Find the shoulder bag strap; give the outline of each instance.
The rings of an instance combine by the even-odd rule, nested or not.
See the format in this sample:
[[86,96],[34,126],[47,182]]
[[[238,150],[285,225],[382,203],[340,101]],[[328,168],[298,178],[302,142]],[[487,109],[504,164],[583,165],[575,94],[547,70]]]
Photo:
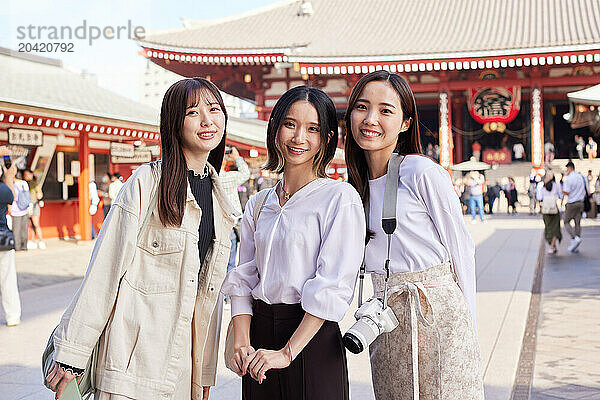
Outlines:
[[[387,249],[387,255],[384,267],[386,273],[384,295],[384,308],[387,307],[387,285],[390,273],[389,271],[391,239],[397,225],[396,211],[397,201],[397,196],[399,181],[399,172],[400,166],[405,157],[393,152],[388,164],[382,214],[382,227],[384,231],[388,236]],[[359,291],[358,306],[362,305],[363,286],[365,270],[364,258],[360,270]],[[368,227],[369,221],[369,203],[365,203],[365,214]]]
[[257,198],[255,204],[254,202],[253,215],[254,225],[254,229],[256,232],[257,222],[260,214],[268,196],[274,189],[275,188],[271,188],[271,189],[261,191],[256,194]]
[[151,216],[155,209],[157,204],[158,192],[158,182],[157,182],[153,191],[148,210],[146,214],[142,224],[138,232],[137,239],[138,244],[142,235],[145,230]]

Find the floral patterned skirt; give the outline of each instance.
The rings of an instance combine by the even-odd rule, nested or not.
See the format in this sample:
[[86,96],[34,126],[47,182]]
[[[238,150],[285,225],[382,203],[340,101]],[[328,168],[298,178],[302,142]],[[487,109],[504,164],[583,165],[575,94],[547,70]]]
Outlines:
[[[395,400],[414,399],[472,400],[484,398],[480,352],[472,318],[464,297],[455,280],[449,262],[422,271],[392,274],[389,280],[388,304],[394,311],[399,321],[399,326],[391,332],[379,336],[370,347],[370,355],[375,396],[377,400]],[[372,274],[376,297],[383,297],[384,275]]]

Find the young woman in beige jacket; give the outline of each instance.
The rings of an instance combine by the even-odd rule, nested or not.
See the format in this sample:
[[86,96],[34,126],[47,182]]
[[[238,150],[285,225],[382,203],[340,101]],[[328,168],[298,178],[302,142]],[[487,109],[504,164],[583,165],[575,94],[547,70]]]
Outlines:
[[227,115],[219,90],[207,80],[194,78],[181,80],[169,88],[163,100],[160,125],[163,159],[158,162],[142,165],[126,183],[113,204],[96,242],[84,280],[54,334],[54,363],[46,378],[58,398],[69,381],[83,371],[95,346],[99,340],[95,400],[151,399],[208,399],[209,389],[215,382],[222,305],[218,293],[226,272],[234,213],[218,181],[218,172],[224,155]]

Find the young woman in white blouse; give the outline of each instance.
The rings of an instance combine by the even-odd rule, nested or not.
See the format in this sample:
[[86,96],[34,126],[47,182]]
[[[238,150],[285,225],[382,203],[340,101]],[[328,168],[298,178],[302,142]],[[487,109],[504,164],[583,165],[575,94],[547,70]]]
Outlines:
[[475,276],[474,243],[465,226],[459,200],[447,171],[422,154],[417,110],[413,94],[406,81],[398,75],[384,71],[376,71],[362,77],[353,88],[345,118],[347,130],[345,150],[350,182],[369,206],[368,226],[370,239],[365,252],[365,269],[371,273],[376,296],[382,297],[384,282],[384,264],[387,254],[388,237],[383,230],[381,221],[388,162],[393,152],[406,156],[400,164],[396,212],[397,226],[391,238],[390,271],[390,296],[387,301],[401,324],[391,332],[379,336],[370,347],[373,384],[377,400],[390,399],[483,399],[483,391],[480,356],[475,327]]
[[561,210],[558,204],[559,200],[563,199],[563,194],[559,184],[558,184],[552,171],[548,171],[544,177],[544,181],[543,185],[538,185],[536,199],[541,202],[541,210],[544,223],[544,237],[549,245],[548,254],[556,254],[558,250],[556,245],[562,241],[562,234],[560,224],[561,216],[560,212]]
[[[283,178],[267,195],[263,207],[255,207],[260,193],[249,200],[243,215],[239,265],[228,273],[221,292],[231,297],[235,350],[232,364],[242,379],[242,399],[283,399],[340,400],[349,398],[346,358],[338,323],[349,307],[363,254],[366,228],[361,198],[351,185],[326,178],[325,168],[334,155],[337,144],[337,119],[334,104],[323,91],[302,85],[286,92],[275,105],[267,128],[268,170],[283,174]],[[260,212],[255,226],[254,211]]]

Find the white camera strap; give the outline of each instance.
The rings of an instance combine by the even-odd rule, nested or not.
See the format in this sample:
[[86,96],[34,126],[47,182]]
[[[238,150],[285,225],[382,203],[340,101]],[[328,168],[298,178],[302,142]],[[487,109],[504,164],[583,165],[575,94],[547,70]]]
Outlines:
[[[387,300],[388,282],[390,274],[389,266],[390,262],[391,239],[397,225],[396,212],[398,187],[399,183],[399,168],[405,157],[396,153],[392,153],[388,164],[382,214],[382,228],[388,237],[387,246],[387,254],[384,266],[386,277],[385,276],[383,307],[387,308]],[[362,306],[364,276],[366,271],[366,268],[363,257],[363,262],[360,268],[359,279],[359,288],[358,307]],[[367,228],[369,225],[370,206],[368,200],[364,206]]]

